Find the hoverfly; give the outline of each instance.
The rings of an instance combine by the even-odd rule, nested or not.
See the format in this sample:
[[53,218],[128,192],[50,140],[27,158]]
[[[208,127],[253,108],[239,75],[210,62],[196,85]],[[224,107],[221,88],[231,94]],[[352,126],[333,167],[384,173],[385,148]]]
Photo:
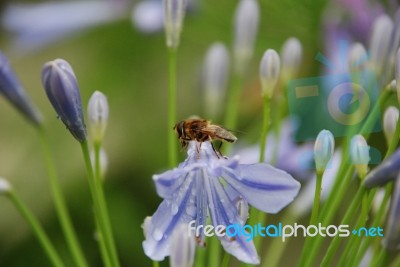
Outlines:
[[[199,142],[201,147],[201,143],[206,141],[210,141],[213,149],[218,158],[222,155],[220,151],[223,141],[233,143],[238,139],[232,133],[223,127],[218,125],[210,124],[212,122],[204,119],[196,118],[194,119],[188,119],[178,122],[173,128],[176,132],[180,141],[182,148],[186,149],[190,141],[195,141]],[[221,142],[217,150],[215,148],[212,142],[216,140],[222,141]],[[198,154],[200,148],[196,144]]]

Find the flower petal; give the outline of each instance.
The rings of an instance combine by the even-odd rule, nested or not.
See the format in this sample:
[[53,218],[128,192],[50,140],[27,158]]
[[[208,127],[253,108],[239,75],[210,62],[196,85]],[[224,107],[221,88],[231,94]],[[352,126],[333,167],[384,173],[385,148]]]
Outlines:
[[157,194],[161,197],[165,199],[170,199],[172,198],[174,193],[182,184],[185,179],[189,174],[190,173],[185,170],[180,168],[175,168],[175,169],[168,171],[158,175],[153,175],[153,179],[155,183],[157,192]]
[[148,219],[145,225],[146,232],[145,235],[146,238],[143,244],[144,251],[147,256],[153,260],[160,261],[169,255],[169,250],[170,238],[177,226],[182,223],[188,223],[195,218],[195,214],[191,213],[190,209],[195,209],[195,193],[191,191],[195,190],[193,179],[186,179],[174,194],[171,200],[164,200],[149,221]]
[[[215,226],[222,225],[226,226],[234,224],[240,224],[241,220],[235,205],[230,200],[223,186],[217,177],[210,176],[206,175],[204,178],[205,185],[209,202],[209,207],[212,223]],[[253,264],[259,264],[260,262],[254,245],[252,241],[247,241],[245,235],[238,235],[233,239],[227,236],[219,237],[220,241],[226,252],[230,253],[242,262]]]
[[398,149],[394,154],[387,159],[381,164],[370,172],[366,177],[364,181],[364,183],[367,188],[371,188],[377,186],[381,186],[385,184],[396,177],[400,169],[400,149]]
[[231,169],[225,167],[223,174],[223,178],[234,188],[253,206],[260,210],[270,213],[276,213],[278,212],[292,201],[298,194],[300,187],[300,183],[287,173],[281,170],[275,168],[265,163],[257,163],[259,164],[239,165],[236,172]]

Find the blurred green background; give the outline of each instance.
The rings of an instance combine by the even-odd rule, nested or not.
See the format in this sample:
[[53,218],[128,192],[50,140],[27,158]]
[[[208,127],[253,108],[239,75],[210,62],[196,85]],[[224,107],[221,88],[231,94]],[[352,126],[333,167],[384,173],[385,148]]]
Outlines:
[[[151,176],[167,169],[167,131],[172,130],[172,125],[167,125],[167,58],[163,31],[153,34],[144,34],[133,28],[130,16],[131,9],[136,2],[128,2],[125,15],[109,23],[92,27],[49,45],[28,52],[17,50],[13,43],[13,34],[2,29],[0,37],[0,48],[10,59],[12,65],[29,94],[44,115],[58,172],[75,226],[86,254],[92,266],[101,266],[97,245],[94,239],[94,229],[91,202],[85,170],[79,146],[56,116],[46,97],[41,84],[41,68],[44,63],[55,58],[64,58],[72,65],[79,81],[84,109],[90,96],[96,89],[107,95],[110,107],[110,118],[104,146],[108,155],[109,165],[105,184],[108,203],[122,266],[151,266],[151,261],[144,255],[141,245],[143,238],[141,225],[145,217],[151,215],[162,200],[156,195]],[[283,0],[279,1],[261,1],[261,22],[253,60],[246,79],[240,109],[239,130],[259,129],[261,122],[261,102],[258,78],[258,64],[263,53],[268,47],[279,51],[282,44],[288,37],[295,36],[302,42],[304,50],[302,75],[318,75],[318,66],[313,59],[315,54],[322,50],[320,34],[321,16],[325,2],[309,0]],[[0,176],[7,178],[38,217],[68,266],[73,266],[65,245],[55,214],[37,133],[21,115],[4,99],[0,97]],[[233,14],[238,1],[226,0],[197,0],[195,9],[190,12],[186,18],[178,56],[178,118],[183,119],[194,114],[202,116],[204,107],[201,101],[200,72],[204,54],[211,43],[221,40],[231,49]],[[27,224],[7,199],[0,197],[0,266],[50,266]],[[250,134],[246,137],[248,143],[255,142],[256,138]],[[15,2],[2,2],[3,12],[7,4]],[[180,153],[180,158],[184,160],[184,153]]]

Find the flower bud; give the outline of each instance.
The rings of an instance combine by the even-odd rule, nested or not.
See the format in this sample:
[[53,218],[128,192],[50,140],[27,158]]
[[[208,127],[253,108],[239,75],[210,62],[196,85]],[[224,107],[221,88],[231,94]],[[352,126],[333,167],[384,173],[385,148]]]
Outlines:
[[397,92],[397,85],[396,80],[392,80],[386,87],[386,90],[390,90],[388,91],[395,93]]
[[194,235],[189,232],[188,224],[181,223],[183,224],[178,225],[173,234],[170,246],[170,267],[190,267],[193,265],[195,253],[195,240]]
[[385,61],[388,55],[391,38],[392,31],[393,27],[393,23],[389,16],[384,14],[376,18],[373,24],[372,33],[369,45],[370,57],[373,70],[375,71],[377,75],[380,75],[384,66]]
[[400,177],[397,177],[396,181],[394,185],[388,216],[387,223],[384,236],[382,243],[385,248],[392,251],[399,250],[400,248],[400,228],[399,224],[400,220]]
[[297,38],[293,37],[287,39],[285,43],[283,45],[281,53],[282,65],[282,75],[285,81],[293,78],[298,74],[300,66],[302,59],[302,46],[300,42]]
[[215,117],[219,114],[221,105],[220,105],[223,101],[227,81],[229,66],[229,56],[228,51],[224,44],[218,42],[213,44],[208,50],[204,62],[203,73],[205,94],[206,111],[210,113],[208,117]]
[[167,47],[174,49],[176,49],[179,45],[183,22],[185,15],[187,0],[164,0],[164,20],[166,36]]
[[89,128],[91,132],[93,138],[95,142],[102,142],[106,129],[108,120],[109,112],[109,108],[106,96],[102,93],[98,91],[95,91],[89,100],[88,107],[88,114]]
[[383,128],[386,139],[388,145],[392,142],[397,124],[398,122],[399,115],[399,111],[396,107],[392,106],[391,106],[386,109],[386,110],[384,114],[383,123]]
[[314,147],[314,155],[316,167],[317,172],[323,172],[325,169],[328,163],[332,157],[334,150],[334,138],[331,132],[327,130],[323,130],[318,134]]
[[262,86],[262,95],[271,98],[273,94],[273,91],[276,85],[279,78],[280,70],[280,60],[279,56],[276,51],[272,49],[268,49],[264,54],[260,64],[260,78]]
[[352,160],[352,162],[355,166],[359,177],[363,178],[364,177],[368,170],[368,162],[370,161],[369,152],[369,147],[365,139],[362,135],[356,135],[351,139],[350,148],[350,156]]
[[0,195],[2,195],[6,194],[11,190],[11,186],[7,180],[3,178],[0,177]]
[[235,71],[241,75],[247,67],[248,62],[251,58],[253,54],[254,45],[258,29],[259,21],[259,5],[257,0],[241,0],[238,5],[236,11],[234,21],[234,52],[233,50],[234,57]]
[[57,59],[44,64],[42,72],[42,84],[51,103],[56,112],[72,135],[80,142],[85,141],[86,139],[86,128],[84,122],[82,111],[82,105],[77,80],[73,71],[68,62],[62,59]]
[[348,65],[350,70],[352,74],[357,73],[366,69],[368,56],[366,50],[362,44],[360,43],[355,43],[351,45],[349,53]]
[[33,123],[37,125],[41,124],[42,120],[42,116],[36,108],[31,102],[17,77],[15,73],[12,69],[10,63],[7,58],[4,54],[0,52],[0,93],[9,101],[27,118]]
[[388,182],[394,179],[398,174],[400,170],[400,149],[397,149],[391,156],[384,161],[378,166],[376,168],[369,172],[365,179],[364,183],[367,188],[372,188],[378,186],[383,186]]

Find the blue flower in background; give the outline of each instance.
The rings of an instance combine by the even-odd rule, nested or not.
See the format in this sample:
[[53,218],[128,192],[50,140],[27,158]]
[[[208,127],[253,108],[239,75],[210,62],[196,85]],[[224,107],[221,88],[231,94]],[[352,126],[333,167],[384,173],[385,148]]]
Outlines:
[[[178,225],[196,220],[196,225],[206,225],[207,214],[211,215],[211,223],[215,226],[220,225],[241,224],[245,223],[238,210],[237,203],[244,200],[256,208],[269,213],[277,213],[295,198],[300,188],[300,184],[287,173],[265,163],[251,164],[239,164],[238,156],[231,159],[218,158],[212,148],[209,142],[203,142],[198,156],[196,149],[196,144],[193,140],[189,145],[188,158],[175,169],[153,176],[155,182],[158,195],[164,199],[152,217],[146,220],[144,226],[146,239],[143,243],[145,254],[153,260],[160,261],[170,254],[170,243],[171,237]],[[246,241],[246,237],[242,235],[234,239],[224,236],[219,238],[225,250],[240,260],[247,263],[258,264],[259,259],[252,241]],[[204,237],[202,234],[195,237],[199,244],[204,244]]]

